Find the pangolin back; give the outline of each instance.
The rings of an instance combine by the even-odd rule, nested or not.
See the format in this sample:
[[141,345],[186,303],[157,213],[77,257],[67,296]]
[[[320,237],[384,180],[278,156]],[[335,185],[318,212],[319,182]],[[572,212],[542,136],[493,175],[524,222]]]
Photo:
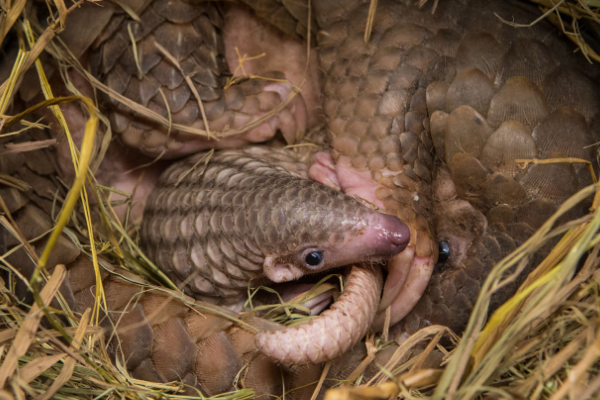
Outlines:
[[267,255],[284,255],[305,244],[317,245],[332,240],[343,240],[345,234],[358,234],[359,228],[367,225],[371,211],[355,199],[318,183],[299,176],[306,167],[294,161],[293,151],[271,149],[266,147],[253,147],[247,149],[222,151],[210,156],[205,153],[196,154],[173,165],[165,171],[149,198],[146,206],[141,233],[143,248],[147,255],[178,284],[185,282],[186,291],[192,295],[213,297],[213,301],[218,302],[228,298],[237,299],[246,292],[250,281],[263,275],[263,264]]

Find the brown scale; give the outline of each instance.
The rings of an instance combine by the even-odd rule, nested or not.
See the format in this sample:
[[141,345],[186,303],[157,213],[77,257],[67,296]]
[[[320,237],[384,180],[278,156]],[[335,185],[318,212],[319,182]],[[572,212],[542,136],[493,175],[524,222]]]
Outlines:
[[[511,29],[493,15],[492,10],[504,18],[527,24],[538,17],[537,11],[518,2],[465,1],[441,2],[433,16],[429,4],[421,11],[408,0],[399,1],[392,5],[380,2],[371,44],[361,44],[367,0],[333,0],[314,4],[322,31],[320,60],[324,70],[324,111],[328,117],[336,151],[357,156],[356,164],[365,169],[369,160],[383,161],[397,175],[381,177],[382,189],[378,191],[387,209],[411,221],[428,209],[402,206],[405,191],[431,192],[432,204],[424,220],[440,240],[449,240],[452,253],[444,268],[434,274],[424,297],[396,329],[411,332],[427,324],[445,324],[458,331],[462,330],[482,281],[494,264],[544,223],[564,198],[574,192],[587,178],[571,165],[532,166],[523,171],[514,168],[511,158],[524,155],[515,143],[527,144],[527,153],[543,157],[541,149],[549,150],[548,157],[581,155],[581,148],[598,140],[599,107],[598,70],[573,53],[571,44],[557,36],[552,26],[542,21],[530,29]],[[134,378],[163,382],[168,369],[154,346],[180,339],[179,352],[189,340],[196,345],[197,359],[181,368],[176,362],[170,367],[178,372],[177,378],[211,396],[227,390],[237,372],[223,364],[204,368],[200,357],[207,345],[218,357],[230,357],[232,366],[247,365],[240,387],[255,387],[257,392],[281,396],[282,381],[288,390],[293,381],[299,386],[312,382],[321,374],[320,366],[310,370],[283,371],[255,353],[253,341],[254,333],[206,310],[193,310],[164,293],[146,292],[141,303],[125,310],[128,299],[140,292],[140,288],[121,280],[111,272],[134,278],[106,262],[101,274],[111,302],[104,324],[111,338],[111,322],[122,321],[109,350],[122,359]],[[63,187],[56,178],[55,153],[45,149],[34,153],[0,155],[0,171],[29,183],[34,189],[22,191],[0,185],[0,193],[22,232],[39,255],[44,247],[45,238],[33,240],[51,228],[54,194]],[[64,234],[56,245],[48,266],[66,264],[70,277],[60,290],[76,314],[94,304],[91,262]],[[460,104],[461,96],[452,97],[451,110],[446,108],[449,88],[466,68],[477,68],[492,81],[495,91],[487,110],[474,103]],[[473,109],[465,115],[481,115],[493,129],[483,144],[478,141],[470,147],[481,151],[454,154],[453,160],[446,159],[446,144],[457,141],[453,133],[470,121],[455,121],[461,105]],[[100,23],[106,30],[78,29],[83,47],[107,41],[120,28],[125,15],[112,18],[111,7],[101,7],[83,24]],[[509,68],[513,60],[522,61],[522,48],[512,46],[517,40],[537,45],[536,54],[551,54],[557,64],[552,70],[539,70],[527,77],[509,76],[524,69]],[[339,85],[354,76],[355,85],[346,88],[360,95],[358,81],[374,82],[360,90],[375,89],[390,74],[383,108],[372,93],[364,96],[362,113],[371,117],[354,118],[357,100],[336,98]],[[401,43],[381,51],[374,45],[392,25],[398,33],[410,23],[422,42],[410,53]],[[558,125],[567,119],[576,123],[578,145],[555,145],[552,139],[558,132],[547,122],[552,118]],[[350,354],[333,361],[327,382],[344,377],[336,374],[361,361],[365,351],[358,345]],[[33,270],[33,265],[22,248],[6,258],[27,277]],[[433,162],[430,185],[414,168],[417,159],[429,166],[420,148],[428,151]],[[113,60],[114,85],[124,92],[130,83],[119,60]],[[198,56],[214,77],[220,71],[210,51],[203,50]],[[3,227],[0,240],[2,254],[18,244]],[[160,62],[151,50],[141,64],[148,75]],[[339,59],[335,46],[345,41],[350,32],[355,36],[346,48],[347,59]],[[507,199],[498,202],[497,184],[515,188]],[[370,136],[397,148],[391,152],[373,145]],[[245,320],[259,329],[274,329],[263,320]],[[281,7],[264,7],[263,16],[274,16]],[[48,139],[44,134],[25,139],[24,134],[4,140]],[[151,87],[140,90],[140,98],[153,99]],[[155,17],[147,26],[148,32],[164,20]],[[514,289],[515,284],[494,300],[496,305]],[[124,43],[116,40],[110,46],[117,53]],[[26,290],[17,286],[18,297],[26,298]],[[172,306],[157,310],[155,305],[169,302]],[[411,101],[416,93],[427,103]],[[461,165],[475,166],[471,175]],[[307,398],[293,392],[289,398]],[[235,95],[231,103],[242,106]],[[142,8],[132,7],[142,16]],[[477,85],[484,81],[479,73]],[[418,142],[415,158],[414,139]],[[149,46],[141,39],[139,46]]]
[[[212,306],[219,314],[208,311],[209,304],[197,302],[199,309],[192,307],[194,300],[188,297],[171,297],[167,292],[147,291],[142,287],[126,281],[115,273],[137,282],[143,282],[138,276],[111,265],[107,260],[101,259],[102,266],[100,272],[109,309],[101,311],[101,326],[105,329],[109,353],[126,366],[134,378],[157,382],[179,380],[193,387],[185,390],[188,395],[200,390],[206,397],[234,390],[232,383],[243,365],[242,359],[249,361],[250,368],[255,364],[250,358],[256,353],[253,340],[254,332],[233,324],[226,316],[239,317],[234,313]],[[44,248],[49,230],[53,226],[52,207],[46,209],[56,194],[64,198],[64,187],[57,179],[57,169],[53,162],[55,155],[50,148],[33,152],[0,155],[0,171],[31,185],[32,189],[21,191],[5,185],[0,186],[0,194],[21,232],[39,256]],[[91,260],[63,233],[56,244],[48,262],[48,269],[51,274],[57,264],[64,264],[67,269],[67,279],[59,289],[74,314],[79,315],[94,305],[95,279]],[[35,267],[24,249],[20,249],[5,257],[7,261],[28,278]],[[266,374],[264,383],[253,382],[257,392],[278,393],[268,388],[276,387],[282,376],[278,366],[269,361],[272,375]],[[8,230],[0,228],[0,250],[3,255],[19,244]],[[48,139],[44,132],[34,131],[30,137],[25,133],[9,139],[13,142]],[[17,278],[15,292],[20,301],[33,302],[24,284]],[[228,330],[233,326],[247,334],[245,348],[235,348],[236,337]],[[72,223],[70,227],[82,243],[86,243],[86,238],[78,234]],[[1,283],[8,282],[5,270],[0,270]],[[52,303],[52,307],[61,308],[56,298]],[[257,370],[263,371],[266,364],[264,360]],[[252,325],[262,327],[255,321],[248,321]],[[3,151],[7,137],[0,145]]]
[[[289,390],[316,381],[322,372],[322,365],[315,365],[292,370],[280,366],[257,351],[254,344],[255,331],[282,329],[280,325],[249,315],[240,315],[227,310],[177,293],[173,297],[167,289],[151,290],[131,282],[145,283],[138,275],[114,266],[101,257],[100,273],[107,301],[107,309],[101,309],[100,325],[104,328],[110,356],[117,359],[125,366],[133,378],[156,382],[180,381],[190,386],[184,390],[186,395],[197,395],[196,389],[206,396],[212,396],[242,388],[252,388],[258,397],[267,398],[282,395],[283,389]],[[26,153],[3,153],[5,143],[48,139],[47,133],[34,131],[4,138],[0,142],[0,172],[19,179],[33,187],[27,190],[19,190],[4,185],[0,186],[0,194],[22,234],[39,256],[44,248],[52,221],[54,196],[65,198],[65,187],[58,181],[57,170],[53,160],[57,157],[52,148]],[[91,260],[63,233],[59,238],[47,263],[50,274],[59,263],[67,268],[67,279],[60,288],[60,292],[75,315],[81,315],[86,309],[94,306],[96,281]],[[305,173],[305,166],[296,162],[286,152],[268,151],[261,162],[245,163],[250,171],[262,170],[267,176],[276,175],[285,169],[299,175]],[[24,248],[13,249],[21,243],[3,226],[0,230],[0,253],[12,252],[4,259],[28,278],[35,267]],[[366,353],[364,345],[356,345],[345,357],[332,361],[332,376],[342,379],[362,361]],[[20,279],[15,279],[18,299],[29,303],[33,301]],[[377,354],[376,362],[385,363],[397,346],[392,346]],[[304,399],[308,389],[286,394],[292,399]],[[87,243],[87,238],[79,234],[71,223],[69,227],[81,243]],[[367,379],[380,370],[374,364],[365,375]],[[8,282],[6,270],[0,269],[0,283]],[[240,153],[224,158],[225,162],[234,164]],[[211,196],[218,208],[223,198]],[[234,179],[229,181],[231,189],[240,183]],[[242,319],[246,325],[234,323],[231,318]],[[50,304],[59,310],[60,305],[56,299]],[[178,204],[183,208],[186,203],[182,198]],[[264,160],[270,161],[271,166],[265,168]],[[290,193],[294,199],[298,193]],[[281,167],[274,170],[273,164]]]
[[[372,175],[382,186],[376,193],[386,209],[411,225],[411,230],[424,233],[437,241],[448,240],[452,254],[442,269],[435,272],[424,296],[408,317],[395,328],[396,332],[412,332],[427,324],[446,324],[460,332],[466,322],[482,281],[494,263],[528,238],[553,210],[577,190],[592,182],[584,164],[534,165],[522,170],[514,159],[573,157],[593,161],[592,149],[584,148],[598,140],[590,124],[598,118],[600,96],[597,83],[598,69],[573,56],[569,45],[559,38],[551,25],[541,22],[530,30],[514,29],[498,20],[494,12],[506,19],[527,23],[536,19],[536,14],[518,2],[465,1],[441,3],[433,16],[428,6],[421,11],[407,2],[379,2],[369,43],[363,40],[369,1],[358,1],[351,4],[333,1],[314,4],[321,30],[319,59],[323,71],[324,107],[335,157],[350,157],[353,168],[371,171]],[[516,288],[516,283],[494,297],[493,306],[497,305]],[[417,255],[430,255],[433,249],[417,245]],[[384,142],[386,151],[376,145]],[[413,201],[416,192],[420,201]]]
[[[109,3],[102,8],[86,3],[79,9],[61,37],[75,55],[80,56],[88,49],[87,59],[91,72],[109,88],[174,123],[198,130],[224,131],[230,128],[238,128],[241,121],[249,121],[259,113],[269,111],[284,99],[272,100],[279,95],[273,92],[261,93],[268,81],[243,82],[223,89],[230,74],[225,58],[222,34],[224,4],[210,1],[174,0],[169,2],[148,0],[128,0],[123,3],[139,16],[140,22],[131,19],[121,7]],[[180,152],[185,143],[196,137],[192,134],[172,129],[139,115],[123,104],[104,95],[106,112],[110,119],[112,128],[126,144],[136,147],[148,154],[169,157]],[[279,6],[280,12],[263,16],[277,26],[288,26],[292,15],[302,16],[307,13],[299,6],[287,13],[285,8]],[[281,78],[283,74],[276,72],[264,72],[265,77]],[[40,89],[32,78],[31,89],[26,92],[34,94]],[[161,45],[173,58],[175,63],[156,46]],[[191,84],[198,95],[198,99],[184,76],[189,76]],[[297,31],[307,32],[302,24],[298,23]],[[199,99],[202,103],[208,127],[202,114]]]
[[[235,97],[226,105],[222,88],[227,68],[223,55],[224,49],[220,33],[223,21],[217,6],[211,3],[191,4],[179,0],[166,3],[139,0],[134,9],[140,17],[139,23],[121,17],[122,12],[116,9],[113,18],[93,45],[89,56],[92,72],[97,75],[113,90],[169,119],[176,123],[204,129],[198,102],[181,72],[190,76],[211,121],[223,116],[227,108],[235,103]],[[144,122],[126,107],[113,102],[113,108],[109,113],[113,129],[122,136],[125,143],[139,147],[145,152],[158,154],[170,147],[174,149],[181,145],[174,131],[174,139],[167,140],[167,128],[151,122]],[[181,71],[159,51],[155,44],[163,46],[180,65]],[[135,58],[130,35],[130,31],[135,41],[138,54]],[[243,92],[237,90],[237,96],[244,96]]]
[[212,156],[205,170],[197,171],[192,168],[205,154],[199,154],[175,164],[165,171],[148,200],[141,230],[141,240],[145,253],[178,284],[184,283],[188,294],[202,298],[207,297],[216,304],[238,303],[245,295],[250,285],[263,275],[263,265],[268,255],[293,256],[295,250],[308,244],[317,245],[335,236],[340,240],[361,233],[355,226],[361,222],[367,224],[366,208],[354,199],[312,181],[291,175],[281,165],[290,167],[301,173],[303,164],[294,165],[294,153],[256,147],[245,150],[221,151]]

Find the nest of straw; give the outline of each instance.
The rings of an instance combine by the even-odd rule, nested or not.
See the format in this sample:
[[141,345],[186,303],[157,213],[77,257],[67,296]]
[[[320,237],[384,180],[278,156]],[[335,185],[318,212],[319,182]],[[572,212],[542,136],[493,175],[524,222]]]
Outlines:
[[[379,373],[365,383],[362,373],[369,362],[364,363],[343,382],[326,393],[327,400],[411,398],[474,398],[485,396],[494,398],[571,399],[597,398],[600,387],[599,361],[600,357],[600,203],[599,185],[595,183],[569,199],[530,239],[494,267],[484,284],[466,330],[460,339],[445,327],[431,326],[418,332],[399,346],[386,365],[379,365]],[[110,91],[87,72],[56,38],[72,10],[85,0],[67,7],[64,0],[46,1],[55,17],[45,29],[32,25],[27,18],[24,0],[0,0],[0,44],[5,45],[9,40],[19,40],[19,50],[10,75],[0,86],[0,136],[17,135],[32,128],[45,128],[43,124],[26,120],[38,109],[48,107],[54,113],[68,140],[77,176],[61,206],[61,211],[30,283],[36,302],[32,305],[19,304],[9,285],[0,281],[0,399],[24,399],[27,395],[38,399],[113,398],[188,398],[181,394],[182,385],[176,382],[161,384],[133,379],[121,364],[110,362],[102,329],[98,325],[98,308],[78,318],[63,309],[52,309],[47,306],[65,277],[65,270],[57,267],[50,276],[44,268],[55,241],[69,221],[88,240],[86,244],[77,243],[93,260],[99,282],[98,254],[119,260],[122,266],[163,287],[178,290],[140,251],[136,244],[136,227],[127,217],[123,223],[115,215],[110,197],[115,191],[98,184],[94,177],[110,139],[110,128],[99,146],[95,146],[99,122],[110,125],[98,111],[95,102],[77,92],[64,73],[65,84],[76,94],[69,97],[55,97],[38,57],[45,51],[58,60],[62,69],[75,68],[97,88],[128,104],[129,100]],[[593,0],[530,0],[542,10],[541,16],[556,25],[590,62],[600,62],[600,57],[585,40],[580,28],[582,22],[600,23],[598,10],[600,2]],[[529,258],[548,242],[559,237],[560,241],[525,281],[516,294],[488,319],[488,306],[494,293],[517,277]],[[46,100],[16,115],[10,115],[11,103],[24,72],[32,66],[36,68]],[[68,102],[81,102],[89,113],[81,148],[76,147],[58,105]],[[266,317],[278,322],[292,324],[302,320],[293,303],[265,308]],[[561,226],[555,222],[582,200],[593,195],[595,200],[587,216]],[[425,361],[434,350],[446,356],[442,369],[425,369]],[[250,399],[255,395],[251,389],[243,389],[214,397],[220,399]],[[27,151],[53,145],[53,141],[16,144],[10,151]],[[369,356],[386,345],[385,340],[367,336]],[[161,117],[138,105],[129,105],[143,115],[168,125]],[[15,228],[0,197],[5,213],[0,215],[0,223],[12,233]],[[0,175],[1,184],[24,189],[21,182],[9,176]],[[95,231],[92,215],[99,215],[108,233]],[[102,287],[99,283],[97,293],[98,305],[104,304]],[[314,294],[333,288],[324,280]],[[40,324],[43,315],[53,324],[50,329]],[[88,200],[89,192],[98,200],[92,206]],[[128,194],[116,192],[125,198],[121,202],[129,203]],[[19,272],[0,264],[12,274]],[[419,0],[420,6],[429,0]],[[441,344],[453,343],[449,348]],[[237,132],[216,133],[228,135]]]

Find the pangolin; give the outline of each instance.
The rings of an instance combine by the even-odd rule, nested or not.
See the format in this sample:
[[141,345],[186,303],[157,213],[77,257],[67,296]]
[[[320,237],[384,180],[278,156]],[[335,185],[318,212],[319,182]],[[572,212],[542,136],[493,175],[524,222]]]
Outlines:
[[[381,214],[351,197],[317,182],[291,174],[284,166],[293,167],[294,152],[263,147],[250,147],[243,150],[224,150],[207,159],[207,154],[199,153],[173,165],[163,173],[147,202],[141,230],[141,239],[145,253],[181,287],[192,296],[235,307],[246,301],[249,285],[257,286],[263,276],[276,283],[290,282],[309,274],[364,261],[384,260],[404,250],[410,238],[409,228],[395,216]],[[318,318],[301,327],[273,333],[259,333],[256,345],[266,354],[287,365],[331,360],[349,349],[365,334],[374,317],[381,291],[381,275],[378,267],[367,266],[351,271],[340,299]]]
[[[429,324],[446,324],[458,332],[464,327],[481,283],[490,267],[530,236],[567,197],[592,181],[584,164],[538,164],[519,168],[516,159],[573,157],[593,161],[591,146],[600,137],[598,68],[573,51],[573,47],[545,20],[527,29],[516,29],[502,21],[532,22],[538,11],[523,2],[482,0],[440,1],[434,13],[430,4],[420,10],[410,0],[379,1],[368,41],[364,39],[370,4],[367,0],[312,1],[315,32],[307,34],[308,8],[287,2],[248,2],[258,16],[290,35],[316,37],[323,114],[332,151],[317,154],[309,176],[351,196],[357,195],[409,225],[411,239],[406,249],[388,263],[386,281],[373,329],[381,329],[385,309],[389,307],[396,339]],[[113,90],[173,120],[175,129],[142,119],[116,103],[108,108],[114,130],[122,135],[122,140],[152,155],[163,153],[171,157],[215,146],[236,146],[265,139],[278,128],[290,142],[304,129],[303,108],[298,101],[272,121],[239,136],[216,143],[198,139],[187,132],[190,126],[203,127],[200,106],[184,77],[189,76],[203,104],[212,130],[236,127],[275,108],[292,91],[289,85],[253,80],[224,88],[228,68],[224,56],[222,4],[179,0],[167,2],[142,0],[129,3],[142,22],[134,22],[116,7],[95,10],[94,17],[70,28],[82,33],[75,44],[78,55],[90,48],[87,59],[94,74]],[[208,330],[182,306],[168,308],[159,317],[145,318],[159,302],[150,295],[127,315],[131,322],[148,321],[136,334],[122,333],[128,367],[136,377],[159,381],[180,379],[213,394],[229,389],[211,374],[201,375],[211,368],[190,353],[223,349],[224,354],[248,354],[253,345],[240,345],[240,329],[222,333],[228,323],[216,324]],[[14,199],[10,208],[28,239],[43,234],[31,226],[50,227],[48,195],[54,187],[38,175],[51,174],[55,169],[39,167],[40,160],[3,161],[2,171],[33,183],[33,193],[4,188],[3,198]],[[88,287],[93,284],[85,257],[64,236],[53,261],[71,265],[72,302],[80,309],[92,301]],[[123,308],[135,289],[124,290],[113,276],[106,275],[111,311]],[[215,366],[216,375],[229,378],[241,363],[241,356],[232,357],[231,364]],[[448,260],[434,268],[439,242],[447,244]],[[28,260],[18,251],[11,262],[27,271]],[[252,370],[273,368],[266,358],[258,358]],[[496,296],[496,305],[508,297],[516,283]],[[278,327],[261,322],[256,325],[276,336]],[[309,381],[292,374],[290,379],[299,387]],[[175,235],[172,230],[160,233],[162,242]],[[159,344],[169,340],[175,349],[167,351]],[[263,392],[281,394],[275,383]],[[161,45],[178,63],[174,63],[155,43]],[[307,375],[319,377],[319,365]],[[15,241],[5,240],[5,249],[15,245]],[[268,354],[283,360],[287,355]],[[134,55],[131,36],[136,43]]]

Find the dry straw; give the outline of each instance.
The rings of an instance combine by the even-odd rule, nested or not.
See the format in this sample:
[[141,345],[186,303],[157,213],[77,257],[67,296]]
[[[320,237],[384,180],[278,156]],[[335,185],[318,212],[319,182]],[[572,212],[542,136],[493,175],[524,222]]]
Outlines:
[[[38,266],[30,282],[36,303],[26,308],[16,300],[10,285],[0,280],[0,399],[35,399],[170,398],[191,398],[181,394],[182,384],[175,382],[164,384],[141,381],[131,377],[122,365],[110,361],[103,332],[98,326],[99,309],[106,307],[100,277],[99,253],[116,260],[119,265],[165,287],[145,286],[179,297],[177,287],[139,251],[135,239],[135,227],[127,215],[123,222],[116,217],[110,197],[114,193],[123,195],[130,207],[129,195],[98,185],[93,174],[102,159],[110,137],[110,128],[97,149],[94,145],[99,122],[108,125],[106,118],[99,113],[93,100],[80,95],[64,75],[65,83],[75,95],[55,98],[38,57],[45,50],[65,66],[76,68],[93,86],[145,116],[173,129],[218,138],[240,133],[241,129],[222,132],[205,131],[177,125],[111,90],[86,72],[73,56],[54,39],[81,0],[67,7],[63,0],[47,1],[56,18],[47,28],[31,27],[24,13],[26,0],[0,0],[0,44],[4,44],[10,30],[19,31],[21,45],[9,77],[0,87],[0,137],[19,134],[42,124],[25,120],[37,110],[48,107],[55,115],[68,140],[76,178],[66,199],[56,199],[57,219],[46,248],[39,258],[20,232],[0,197],[0,222],[21,244]],[[599,359],[600,355],[600,272],[598,265],[600,246],[600,196],[596,183],[572,197],[530,239],[495,266],[483,286],[465,333],[460,339],[445,327],[433,326],[421,330],[401,344],[373,378],[365,382],[364,371],[387,342],[372,335],[366,338],[367,356],[349,376],[326,394],[328,400],[415,398],[448,399],[471,399],[485,394],[494,398],[581,399],[597,396],[600,389]],[[84,222],[89,244],[82,245],[71,232],[64,230],[93,261],[97,281],[96,308],[75,317],[57,291],[66,274],[63,266],[54,267],[51,276],[44,267],[54,242],[72,216]],[[579,34],[581,21],[599,23],[598,2],[593,0],[531,0],[539,6],[544,17],[561,29],[589,61],[600,61],[599,57]],[[487,308],[494,292],[517,277],[506,271],[519,270],[546,242],[557,237],[562,237],[547,258],[532,272],[516,294],[487,319]],[[306,320],[306,310],[298,304],[335,287],[337,276],[329,276],[306,295],[281,304],[252,307],[253,292],[249,292],[248,308],[262,312],[271,320],[292,325]],[[14,116],[5,115],[26,70],[34,64],[45,96],[44,101]],[[58,105],[77,101],[86,108],[89,115],[81,148],[77,149]],[[593,207],[587,216],[562,226],[556,226],[557,219],[583,199],[595,195]],[[22,152],[54,145],[53,141],[7,145],[5,151]],[[428,369],[423,367],[432,352],[441,352],[447,358],[443,369]],[[219,399],[251,399],[254,394],[250,388],[215,396]],[[28,185],[11,176],[0,175],[0,183],[22,190],[28,190]],[[256,126],[285,107],[301,89],[301,85],[279,107],[244,129]],[[96,234],[91,215],[95,207],[108,233]],[[5,269],[25,280],[6,260],[8,254],[0,255]],[[328,363],[313,394],[315,398],[329,371]],[[51,309],[48,305],[56,295],[59,299],[61,310]],[[39,324],[43,315],[52,323],[52,329],[44,328]],[[377,2],[372,0],[369,16],[377,13]],[[574,159],[557,159],[543,162],[582,162]],[[95,197],[94,207],[90,205],[88,193]],[[248,57],[240,55],[240,69]],[[369,39],[372,18],[364,38]],[[167,50],[161,48],[162,55],[169,57]],[[446,349],[441,343],[455,343]],[[57,316],[67,316],[67,324]],[[524,163],[540,160],[518,160]],[[202,101],[195,95],[203,111]]]

